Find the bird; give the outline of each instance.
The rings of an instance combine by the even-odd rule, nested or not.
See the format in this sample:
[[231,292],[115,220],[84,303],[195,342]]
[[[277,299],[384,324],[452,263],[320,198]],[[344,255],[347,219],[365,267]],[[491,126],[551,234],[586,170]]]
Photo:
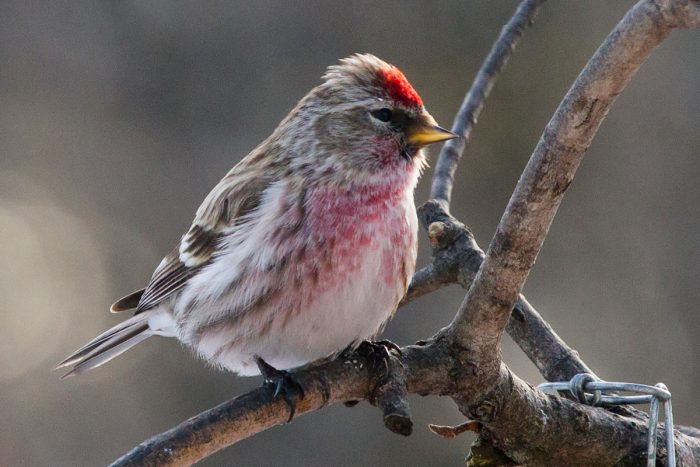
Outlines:
[[204,199],[187,231],[173,250],[163,258],[145,287],[116,301],[111,307],[112,313],[135,310],[134,315],[99,335],[61,362],[56,368],[71,367],[63,378],[84,373],[109,361],[151,336],[174,337],[212,365],[246,377],[261,374],[269,381],[286,382],[289,370],[333,356],[377,337],[396,310],[409,285],[416,264],[418,225],[413,193],[426,164],[425,146],[459,136],[439,126],[425,108],[421,97],[398,68],[370,54],[354,54],[328,67],[319,85],[312,89],[277,126],[273,133],[231,169]]

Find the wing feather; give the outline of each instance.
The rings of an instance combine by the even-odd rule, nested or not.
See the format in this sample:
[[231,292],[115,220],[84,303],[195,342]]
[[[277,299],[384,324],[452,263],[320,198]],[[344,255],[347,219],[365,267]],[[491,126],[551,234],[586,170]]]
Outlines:
[[110,310],[112,313],[116,313],[137,308],[145,289],[140,289],[126,296],[121,298],[111,305]]
[[155,271],[138,304],[136,313],[140,313],[151,308],[165,300],[184,287],[194,275],[214,258],[221,238],[233,229],[251,212],[259,205],[262,194],[272,181],[269,177],[255,176],[255,162],[261,158],[251,156],[232,169],[216,186],[208,195],[198,210],[191,227],[181,240],[178,246],[166,256]]

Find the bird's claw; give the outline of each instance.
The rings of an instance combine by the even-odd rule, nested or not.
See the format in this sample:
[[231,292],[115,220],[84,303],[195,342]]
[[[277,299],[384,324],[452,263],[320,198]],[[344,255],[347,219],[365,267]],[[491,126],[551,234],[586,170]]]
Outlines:
[[379,365],[383,366],[386,373],[388,374],[389,372],[390,359],[392,355],[392,351],[399,356],[402,355],[400,346],[388,340],[375,341],[377,342],[367,341],[363,341],[358,347],[356,351],[367,358],[371,365],[378,367]]
[[384,347],[388,354],[392,352],[390,351],[394,351],[398,356],[402,356],[402,351],[401,347],[397,344],[387,339],[384,339],[379,341],[371,342],[372,345]]
[[264,384],[274,389],[273,398],[276,398],[281,395],[291,410],[289,416],[287,423],[291,422],[296,412],[296,404],[298,400],[303,400],[305,395],[303,387],[293,375],[287,371],[283,370],[279,370],[271,366],[260,357],[256,356],[255,361],[264,379]]
[[[401,357],[402,353],[400,346],[388,340],[372,341],[364,340],[356,348],[352,345],[343,350],[340,354],[343,358],[351,357],[353,350],[367,359],[370,366],[376,369],[381,365],[385,373],[384,377],[388,376],[390,371],[390,360],[392,352]],[[359,403],[356,399],[343,402],[346,407],[353,407]]]

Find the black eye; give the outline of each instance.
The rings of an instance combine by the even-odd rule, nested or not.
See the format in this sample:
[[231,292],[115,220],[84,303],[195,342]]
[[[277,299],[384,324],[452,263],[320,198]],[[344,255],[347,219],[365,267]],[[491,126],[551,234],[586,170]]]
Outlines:
[[391,119],[393,114],[391,110],[387,108],[381,108],[383,109],[376,110],[371,112],[371,115],[375,118],[383,122],[389,122]]

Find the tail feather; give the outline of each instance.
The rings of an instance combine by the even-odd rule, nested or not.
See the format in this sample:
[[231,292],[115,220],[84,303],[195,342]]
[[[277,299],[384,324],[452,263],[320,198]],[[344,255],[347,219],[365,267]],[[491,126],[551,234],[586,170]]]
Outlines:
[[72,354],[56,366],[56,369],[78,364],[103,351],[108,350],[118,344],[148,330],[148,324],[146,323],[132,325],[112,333],[110,335],[100,338],[96,338],[91,341],[80,349],[77,350]]
[[60,379],[82,373],[103,364],[119,355],[154,334],[149,325],[149,319],[153,318],[152,313],[148,312],[133,317],[115,326],[96,337],[73,353],[57,365],[56,369],[70,366],[74,368]]
[[94,338],[86,344],[75,351],[69,356],[58,364],[54,369],[58,369],[77,363],[85,358],[81,358],[104,342],[115,337],[119,334],[132,329],[136,326],[147,322],[147,315],[137,315],[116,325]]
[[147,331],[142,331],[125,340],[120,340],[113,345],[103,349],[82,361],[78,364],[74,366],[72,370],[63,375],[60,379],[64,379],[73,376],[81,374],[104,364],[151,336],[152,334]]

